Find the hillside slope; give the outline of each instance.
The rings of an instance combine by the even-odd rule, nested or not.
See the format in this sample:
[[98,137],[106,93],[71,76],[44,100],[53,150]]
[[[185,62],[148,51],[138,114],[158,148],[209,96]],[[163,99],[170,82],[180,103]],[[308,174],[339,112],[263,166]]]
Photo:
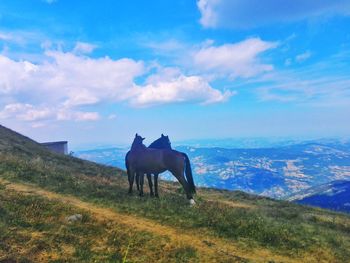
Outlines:
[[[191,208],[188,203],[179,184],[160,182],[160,199],[127,194],[127,180],[124,171],[69,157],[58,155],[50,152],[33,141],[10,130],[0,126],[0,213],[5,216],[0,217],[0,261],[55,262],[73,261],[78,262],[118,262],[126,258],[127,262],[318,262],[345,262],[350,256],[350,219],[348,215],[296,205],[288,202],[278,201],[238,192],[221,191],[212,189],[199,189],[196,199],[197,205]],[[84,216],[81,222],[67,223],[64,217],[80,212]]]
[[350,213],[350,181],[343,180],[339,180],[324,184],[302,191],[287,199],[297,203],[329,209],[337,211]]

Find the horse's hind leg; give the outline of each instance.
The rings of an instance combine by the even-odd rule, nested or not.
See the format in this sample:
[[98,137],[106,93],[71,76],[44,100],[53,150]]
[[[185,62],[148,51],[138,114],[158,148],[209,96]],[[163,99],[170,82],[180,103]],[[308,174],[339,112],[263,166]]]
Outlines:
[[135,182],[136,180],[137,191],[141,190],[140,189],[139,184],[139,179],[140,181],[139,177],[140,179],[140,174],[138,173],[136,173]]
[[155,197],[159,198],[157,197],[159,197],[158,192],[158,174],[154,174],[154,183],[155,193]]
[[143,190],[144,178],[144,174],[142,173],[140,174],[139,175],[139,180],[140,184],[139,195],[142,196],[143,196]]
[[147,176],[150,192],[150,196],[154,196],[153,187],[151,174],[147,174]]

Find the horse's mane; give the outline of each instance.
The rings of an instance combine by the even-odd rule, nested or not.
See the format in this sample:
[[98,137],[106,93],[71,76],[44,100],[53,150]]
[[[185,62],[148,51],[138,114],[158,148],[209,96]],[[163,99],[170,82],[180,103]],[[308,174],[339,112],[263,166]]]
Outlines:
[[[161,149],[159,148],[163,149],[168,146],[167,145],[167,144],[162,141],[166,139],[162,139],[165,137],[160,137],[149,145],[148,148],[156,148]],[[172,149],[170,144],[169,150],[170,149]]]
[[132,147],[131,145],[131,149],[135,149],[140,148],[142,149],[147,148],[143,143],[139,143],[133,142]]

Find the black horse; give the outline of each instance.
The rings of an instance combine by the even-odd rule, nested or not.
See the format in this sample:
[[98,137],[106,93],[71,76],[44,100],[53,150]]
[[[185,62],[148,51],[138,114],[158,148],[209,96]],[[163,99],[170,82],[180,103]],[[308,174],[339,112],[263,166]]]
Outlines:
[[[172,149],[170,141],[168,136],[164,136],[162,133],[161,137],[156,140],[149,145],[148,148],[161,149]],[[143,188],[144,187],[140,188],[140,178],[141,177],[139,173],[137,173],[135,177],[136,185],[140,195],[141,197],[143,194]],[[152,179],[151,174],[147,174],[147,178],[149,186],[151,196],[154,196]],[[154,174],[155,197],[159,197],[158,192],[158,174]],[[128,158],[129,151],[126,155],[125,160]],[[128,162],[126,161],[126,167],[128,170]],[[144,176],[143,173],[142,176]]]
[[[171,144],[168,136],[163,136],[165,135],[161,134],[161,137],[156,140],[149,145],[148,148],[159,149],[167,149],[171,150]],[[155,197],[159,197],[158,192],[158,174],[154,174],[154,183]],[[151,174],[147,174],[147,178],[149,186],[151,196],[154,196],[152,179]],[[143,195],[143,187],[140,188],[139,183],[140,185],[140,176],[144,176],[137,173],[136,178],[137,190],[140,191],[140,195]],[[190,167],[189,159],[187,164],[186,162],[186,166]],[[187,154],[184,154],[187,158],[188,160]]]
[[[148,148],[159,149],[167,149],[172,150],[171,143],[168,136],[161,134],[161,137],[156,140],[149,145]],[[149,186],[151,196],[159,197],[158,190],[158,174],[154,174],[154,185],[155,195],[153,191],[153,186],[151,174],[147,174],[147,178]],[[140,176],[144,176],[137,173],[136,176],[135,180],[136,180],[137,189],[139,192],[141,197],[143,194],[143,178]],[[186,161],[186,168],[188,168],[190,173],[191,171],[191,167],[189,159],[187,155],[187,154],[180,152],[184,157]],[[140,188],[140,183],[142,183],[142,185]],[[139,180],[141,179],[142,181]],[[195,193],[195,188],[194,191]]]
[[[131,193],[134,180],[135,174],[140,174],[140,194],[142,193],[143,185],[143,180],[144,174],[148,175],[153,174],[157,176],[161,173],[167,170],[171,172],[178,180],[185,190],[187,197],[193,203],[192,193],[195,193],[195,186],[193,180],[191,169],[187,155],[171,149],[158,149],[148,148],[141,142],[145,139],[136,134],[131,149],[127,154],[125,160],[128,174],[129,184],[129,193]],[[185,171],[186,178],[183,176]],[[155,190],[158,192],[157,185]]]
[[[165,149],[172,150],[171,143],[168,136],[161,134],[161,137],[149,145],[148,148],[161,149]],[[192,174],[192,172],[190,162],[188,157],[186,153],[180,152],[184,157],[186,162],[186,169],[188,169],[188,172]],[[155,196],[158,197],[158,174],[154,174],[154,180]],[[147,173],[147,177],[150,189],[151,197],[153,193],[151,175]],[[188,182],[193,185],[193,189],[194,193],[196,192],[193,180],[193,178],[191,175],[191,182]],[[143,190],[142,187],[141,190]]]

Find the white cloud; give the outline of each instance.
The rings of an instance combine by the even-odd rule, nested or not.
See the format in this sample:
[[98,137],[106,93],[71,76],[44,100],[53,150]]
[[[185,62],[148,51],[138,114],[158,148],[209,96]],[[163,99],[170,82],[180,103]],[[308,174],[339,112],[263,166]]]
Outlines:
[[14,103],[8,104],[0,111],[0,119],[15,119],[37,123],[43,124],[43,122],[37,122],[39,121],[43,121],[51,119],[63,121],[61,120],[89,121],[94,121],[100,118],[99,114],[96,112],[87,112],[75,111],[68,108],[57,108],[45,106],[35,106],[31,104],[25,103]]
[[127,92],[133,85],[134,78],[141,75],[145,72],[143,62],[139,62],[126,58],[117,60],[113,60],[107,57],[103,58],[94,59],[87,57],[74,55],[70,53],[52,52],[46,54],[54,59],[55,63],[46,68],[51,77],[47,84],[51,85],[55,89],[65,90],[64,94],[66,98],[65,104],[72,106],[96,103],[102,101],[118,101],[123,100],[129,96]]
[[312,55],[313,54],[309,51],[306,51],[306,52],[296,55],[294,59],[292,58],[287,58],[284,63],[286,67],[290,66],[295,63],[301,63],[305,61],[311,57]]
[[49,118],[53,116],[53,112],[48,108],[35,108],[32,104],[12,103],[14,104],[10,104],[6,105],[2,111],[0,111],[0,118],[4,119],[13,118],[26,121],[33,121],[44,120]]
[[302,62],[306,60],[311,57],[311,53],[310,51],[306,51],[306,52],[300,54],[296,56],[295,60],[297,61],[295,62]]
[[216,10],[216,7],[220,4],[221,0],[197,0],[197,5],[199,9],[201,14],[200,23],[205,27],[215,27],[218,23],[218,15],[219,15]]
[[46,124],[41,122],[33,122],[31,125],[31,127],[36,129],[37,128],[47,127],[46,126]]
[[76,111],[72,111],[65,109],[59,109],[57,113],[57,120],[64,121],[70,120],[81,121],[95,121],[100,119],[100,117],[99,113],[95,112],[86,112]]
[[146,47],[154,50],[157,52],[161,53],[168,52],[172,52],[180,50],[182,50],[187,47],[186,46],[184,43],[182,43],[175,39],[168,39],[165,41],[144,41],[143,40],[142,45]]
[[238,28],[257,27],[263,25],[276,22],[286,22],[306,19],[317,16],[344,15],[350,15],[350,2],[347,0],[330,0],[316,1],[294,0],[283,0],[282,4],[280,0],[249,0],[244,1],[240,0],[198,0],[197,3],[198,8],[201,14],[200,22],[204,27],[211,28],[222,27],[231,28],[229,27]]
[[0,40],[2,40],[6,41],[11,40],[13,39],[13,35],[12,35],[8,33],[0,32]]
[[264,64],[259,61],[258,56],[262,53],[277,46],[277,43],[263,41],[258,38],[251,38],[240,42],[232,44],[226,44],[219,46],[207,46],[198,50],[193,53],[193,62],[195,67],[203,71],[214,73],[227,75],[232,78],[237,77],[251,77],[263,72],[272,70],[273,66],[269,64]]
[[66,53],[55,51],[46,51],[47,60],[40,64],[36,64],[26,61],[14,61],[4,56],[0,55],[0,71],[2,75],[0,79],[0,93],[7,94],[16,94],[20,97],[22,93],[30,92],[32,97],[38,100],[44,99],[41,95],[45,94],[45,100],[55,103],[63,103],[67,106],[74,106],[92,104],[102,101],[116,101],[125,99],[128,95],[126,91],[130,89],[133,85],[134,78],[144,73],[144,69],[143,62],[138,62],[131,59],[127,59],[113,60],[107,57],[95,59],[70,53]]
[[73,50],[73,53],[82,54],[88,54],[92,52],[98,46],[89,43],[81,42],[77,42]]
[[117,118],[117,115],[115,114],[110,114],[108,117],[109,120],[113,120]]
[[[24,60],[15,60],[0,54],[0,93],[3,103],[0,118],[14,118],[34,122],[48,120],[98,120],[101,116],[95,111],[85,112],[81,110],[85,105],[98,109],[97,103],[114,103],[123,102],[133,106],[142,107],[170,103],[194,102],[202,104],[207,104],[225,101],[235,93],[227,91],[223,92],[214,88],[202,77],[193,75],[187,76],[176,68],[163,68],[158,65],[158,73],[148,76],[150,68],[146,67],[144,62],[126,58],[115,60],[108,57],[98,58],[92,58],[81,53],[93,51],[90,47],[77,44],[75,51],[81,50],[77,53],[50,50],[46,51],[41,62],[35,63]],[[144,84],[136,84],[135,80],[140,76],[148,77]]]
[[316,75],[309,71],[301,72],[286,71],[288,72],[280,72],[276,74],[272,74],[269,82],[266,78],[261,87],[257,89],[257,94],[262,101],[275,101],[283,103],[290,103],[288,102],[306,104],[314,106],[348,106],[350,102],[350,79],[347,75],[331,76],[322,76],[322,70]]
[[9,30],[5,30],[0,32],[0,39],[4,41],[18,44],[22,46],[23,47],[27,44],[31,43],[30,44],[34,43],[37,44],[38,42],[43,41],[48,37],[41,32],[39,31],[14,30],[8,31]]
[[193,102],[198,102],[202,104],[209,104],[222,102],[226,101],[236,93],[228,91],[222,92],[219,90],[212,88],[206,80],[198,76],[186,76],[180,73],[177,69],[168,68],[157,74],[149,77],[145,86],[135,86],[134,95],[130,100],[133,106],[143,107],[170,103]]

